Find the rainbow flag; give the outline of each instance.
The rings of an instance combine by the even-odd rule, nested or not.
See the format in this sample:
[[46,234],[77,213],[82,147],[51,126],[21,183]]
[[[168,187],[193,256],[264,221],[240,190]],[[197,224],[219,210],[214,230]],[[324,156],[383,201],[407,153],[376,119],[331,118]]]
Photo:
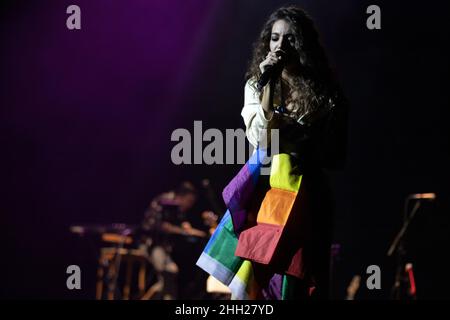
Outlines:
[[[267,150],[258,149],[223,191],[223,197],[228,209],[213,234],[198,260],[197,265],[231,289],[233,299],[255,299],[260,289],[255,284],[254,262],[264,265],[273,264],[279,255],[281,239],[289,220],[290,214],[295,209],[300,191],[302,176],[297,164],[289,155],[284,153],[273,155],[271,161],[269,183],[266,187],[260,188],[264,181],[261,177],[261,169],[268,158]],[[294,279],[303,277],[302,251],[300,247],[290,260],[285,272],[274,274],[270,281],[270,288],[278,299],[289,299]],[[252,218],[252,213],[256,213],[256,220],[252,227],[248,227],[248,219]],[[263,200],[255,206],[254,201],[259,198]]]

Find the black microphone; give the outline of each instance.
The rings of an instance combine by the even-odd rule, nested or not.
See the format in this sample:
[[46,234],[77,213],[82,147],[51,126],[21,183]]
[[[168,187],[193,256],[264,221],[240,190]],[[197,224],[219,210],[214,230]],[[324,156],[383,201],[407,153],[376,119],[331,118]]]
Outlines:
[[257,83],[257,87],[258,91],[261,91],[264,87],[269,82],[272,77],[274,67],[273,69],[272,65],[271,67],[268,67],[261,75]]
[[283,66],[280,62],[278,65],[272,66],[267,67],[267,68],[262,74],[259,79],[257,83],[257,87],[258,91],[261,91],[273,77],[279,73],[283,67]]
[[[257,83],[257,87],[258,91],[261,91],[274,76],[278,76],[281,72],[284,67],[285,58],[281,61],[279,61],[274,65],[268,66],[264,72],[262,74],[259,79]],[[280,51],[284,53],[284,52],[285,51],[281,50]]]

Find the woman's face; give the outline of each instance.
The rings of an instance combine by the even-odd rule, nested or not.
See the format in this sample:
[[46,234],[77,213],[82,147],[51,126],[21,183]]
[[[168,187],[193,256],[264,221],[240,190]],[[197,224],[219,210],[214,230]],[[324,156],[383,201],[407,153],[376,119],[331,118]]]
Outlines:
[[274,52],[279,49],[281,49],[287,53],[292,52],[292,50],[295,50],[295,42],[296,42],[294,29],[290,23],[285,20],[278,20],[273,24],[271,33],[270,44],[270,51]]

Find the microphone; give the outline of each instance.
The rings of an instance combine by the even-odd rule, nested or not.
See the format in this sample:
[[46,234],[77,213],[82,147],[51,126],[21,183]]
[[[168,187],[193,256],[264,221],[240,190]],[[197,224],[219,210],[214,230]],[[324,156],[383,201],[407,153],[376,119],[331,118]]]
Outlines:
[[271,79],[274,72],[273,71],[274,67],[270,66],[272,67],[268,67],[262,74],[259,79],[257,83],[257,87],[258,91],[262,91],[262,90],[267,84],[270,80]]
[[436,194],[434,193],[418,193],[416,194],[412,194],[407,197],[410,199],[420,199],[435,200],[436,198]]
[[279,74],[283,68],[285,59],[282,60],[284,61],[277,62],[275,65],[269,66],[267,68],[262,74],[259,79],[257,83],[257,87],[258,91],[261,91],[274,76]]

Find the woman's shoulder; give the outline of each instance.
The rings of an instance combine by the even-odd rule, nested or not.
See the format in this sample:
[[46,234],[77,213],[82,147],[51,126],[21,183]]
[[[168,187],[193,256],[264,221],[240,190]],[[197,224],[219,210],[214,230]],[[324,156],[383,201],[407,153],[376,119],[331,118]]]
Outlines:
[[251,78],[246,81],[244,90],[245,96],[246,101],[251,101],[258,100],[259,102],[259,96],[260,94],[258,90],[257,89],[257,81],[255,78]]
[[257,90],[257,82],[258,82],[256,78],[254,77],[247,79],[245,84],[245,88],[256,92]]

